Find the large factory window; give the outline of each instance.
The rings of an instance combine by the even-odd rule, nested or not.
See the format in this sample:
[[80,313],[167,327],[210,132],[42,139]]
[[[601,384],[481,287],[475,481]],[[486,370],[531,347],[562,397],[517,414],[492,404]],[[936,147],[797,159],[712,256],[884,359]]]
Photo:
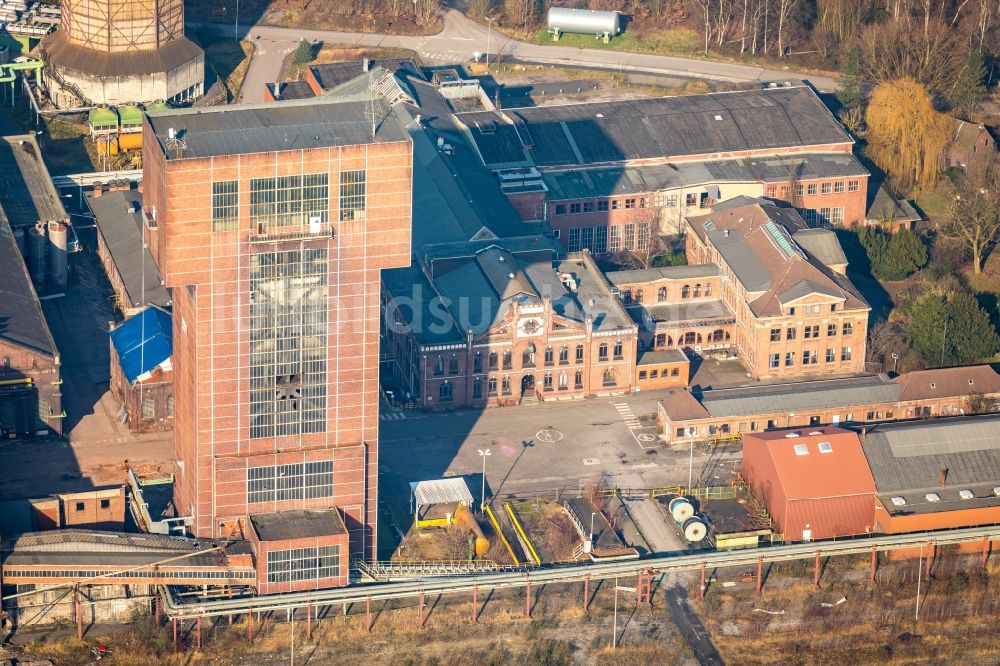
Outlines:
[[327,252],[324,248],[258,253],[250,257],[250,289],[252,297],[248,330],[250,346],[250,438],[261,438],[322,432],[325,428],[327,361]]
[[340,221],[352,221],[364,219],[364,214],[366,207],[366,172],[362,170],[341,171],[340,178],[339,207],[340,209]]
[[305,226],[312,223],[328,221],[329,198],[328,173],[311,174],[250,179],[250,223],[255,227],[262,224],[281,227],[290,226]]
[[333,461],[320,461],[316,462],[256,467],[248,467],[247,482],[247,491],[248,503],[252,504],[277,501],[324,498],[333,496]]
[[212,217],[213,231],[231,231],[238,229],[238,181],[234,180],[213,182]]
[[339,546],[320,546],[267,552],[267,582],[272,583],[282,583],[338,577],[340,568],[340,557]]

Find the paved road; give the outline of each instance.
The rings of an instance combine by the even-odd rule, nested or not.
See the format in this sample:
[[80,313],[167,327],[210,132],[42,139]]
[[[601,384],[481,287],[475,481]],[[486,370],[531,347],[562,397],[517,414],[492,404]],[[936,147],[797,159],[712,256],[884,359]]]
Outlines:
[[471,59],[474,52],[490,52],[501,57],[548,64],[589,67],[689,77],[732,82],[786,80],[790,78],[807,80],[823,92],[833,90],[836,84],[832,78],[799,72],[774,70],[756,66],[714,61],[563,46],[530,44],[512,39],[496,31],[489,35],[487,29],[455,10],[448,10],[444,17],[444,29],[434,36],[409,36],[294,29],[269,26],[253,26],[241,30],[265,44],[263,51],[255,54],[248,73],[243,100],[249,102],[262,100],[264,83],[269,75],[276,78],[283,54],[289,53],[301,39],[364,46],[405,48],[417,52],[425,63],[435,65],[462,63]]
[[714,645],[708,632],[697,614],[688,603],[686,590],[678,584],[666,589],[664,593],[667,607],[680,632],[690,647],[696,659],[701,666],[724,666],[724,661]]

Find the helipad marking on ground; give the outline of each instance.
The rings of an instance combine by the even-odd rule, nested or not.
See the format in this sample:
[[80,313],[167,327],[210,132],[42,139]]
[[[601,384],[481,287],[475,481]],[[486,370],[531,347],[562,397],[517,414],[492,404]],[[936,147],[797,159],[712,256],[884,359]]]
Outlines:
[[560,431],[549,429],[544,429],[537,432],[535,436],[538,441],[551,443],[559,441],[565,437]]
[[641,442],[648,442],[655,441],[655,437],[653,435],[646,433],[642,433],[636,436],[637,440]]

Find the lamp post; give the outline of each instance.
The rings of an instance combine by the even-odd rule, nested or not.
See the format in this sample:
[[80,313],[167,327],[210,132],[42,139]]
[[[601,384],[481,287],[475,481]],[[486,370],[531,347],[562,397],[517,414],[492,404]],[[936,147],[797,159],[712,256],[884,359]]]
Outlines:
[[893,352],[892,354],[891,352],[891,357],[894,362],[894,374],[897,374],[897,372],[899,356],[897,353]]
[[488,73],[490,61],[491,35],[492,22],[496,20],[496,17],[484,17],[488,24],[488,36],[486,56],[486,69]]
[[597,512],[592,512],[591,517],[590,536],[591,550],[593,549],[594,533],[594,520]]
[[689,478],[688,482],[687,491],[689,493],[691,492],[691,488],[693,481],[693,451],[694,439],[692,438],[690,442],[689,465]]
[[491,455],[491,450],[487,448],[488,449],[477,449],[478,453],[482,458],[483,463],[482,468],[482,483],[481,506],[481,511],[485,511],[485,490],[486,478],[485,474],[487,457]]

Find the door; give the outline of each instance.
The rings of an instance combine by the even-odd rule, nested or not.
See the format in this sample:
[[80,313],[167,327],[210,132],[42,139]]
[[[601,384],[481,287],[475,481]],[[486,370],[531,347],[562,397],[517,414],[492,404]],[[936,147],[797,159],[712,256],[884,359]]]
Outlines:
[[802,540],[803,542],[807,542],[811,541],[811,529],[804,529],[802,532]]
[[838,415],[833,415],[832,420],[832,425],[837,426],[840,424],[840,416]]

